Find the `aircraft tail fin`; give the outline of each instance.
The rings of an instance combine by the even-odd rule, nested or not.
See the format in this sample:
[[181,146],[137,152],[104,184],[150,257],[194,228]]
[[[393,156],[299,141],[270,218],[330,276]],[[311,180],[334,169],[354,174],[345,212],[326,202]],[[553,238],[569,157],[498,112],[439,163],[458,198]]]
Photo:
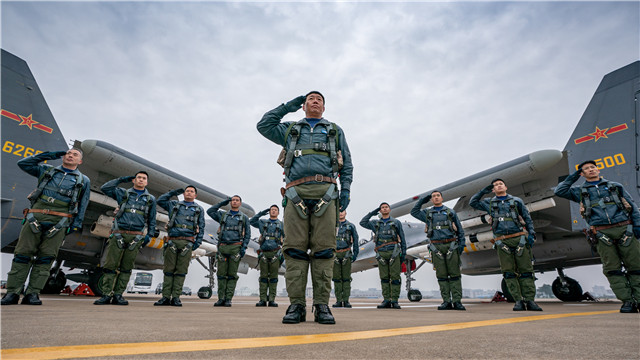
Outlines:
[[595,160],[604,178],[621,183],[638,202],[640,198],[638,190],[640,183],[639,163],[640,147],[638,137],[640,130],[638,119],[640,112],[640,60],[630,64],[605,75],[565,147],[568,159],[569,173],[573,172],[581,162],[588,160]]
[[22,209],[28,207],[27,195],[35,188],[36,184],[35,178],[19,169],[15,162],[21,159],[40,152],[49,151],[66,150],[68,146],[54,118],[34,77],[25,61],[2,49],[1,54],[1,116],[2,176],[1,182],[2,202],[1,220],[2,224],[2,249],[17,239],[20,226],[6,226],[8,222],[22,220]]

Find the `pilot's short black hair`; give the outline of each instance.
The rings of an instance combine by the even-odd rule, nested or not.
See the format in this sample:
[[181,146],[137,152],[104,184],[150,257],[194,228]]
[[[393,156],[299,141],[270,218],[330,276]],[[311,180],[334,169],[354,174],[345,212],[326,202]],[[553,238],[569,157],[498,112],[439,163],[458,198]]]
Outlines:
[[275,204],[274,204],[272,205],[271,205],[269,209],[273,208],[274,207],[278,209],[279,212],[279,206]]
[[491,185],[492,185],[497,181],[502,181],[506,186],[506,182],[502,179],[500,178],[496,178],[491,181]]
[[238,197],[242,203],[242,198],[238,195],[235,195],[231,196],[231,199],[235,198],[233,197]]
[[307,97],[312,94],[317,94],[321,96],[323,100],[323,103],[326,103],[325,99],[323,95],[323,94],[318,91],[317,91],[313,90],[315,91],[311,91],[305,95],[305,101]]
[[192,185],[188,185],[185,187],[185,191],[187,188],[193,188],[196,194],[198,193],[196,192],[198,192],[196,187]]
[[582,172],[582,167],[587,164],[592,164],[597,167],[597,165],[594,160],[587,160],[578,165],[578,170]]
[[386,202],[382,202],[381,204],[380,202],[379,209],[383,206],[381,205],[385,205],[385,204],[390,207],[390,205]]
[[438,190],[433,190],[430,194],[432,197],[434,193],[440,193],[441,197],[442,196],[442,192]]
[[84,155],[83,151],[81,151],[83,150],[77,147],[73,147],[69,150],[74,150],[79,152],[81,155],[82,158]]
[[137,171],[139,172],[135,173],[134,177],[135,176],[137,177],[138,174],[144,174],[148,177],[146,178],[149,179],[149,176],[147,172],[142,170],[141,171]]

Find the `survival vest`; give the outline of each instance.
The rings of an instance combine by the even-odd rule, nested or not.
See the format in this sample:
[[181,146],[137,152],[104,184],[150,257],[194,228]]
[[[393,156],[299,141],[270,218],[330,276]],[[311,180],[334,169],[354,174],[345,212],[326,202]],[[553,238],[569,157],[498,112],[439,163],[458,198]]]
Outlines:
[[509,209],[508,213],[500,213],[500,209],[499,204],[503,201],[496,198],[498,197],[493,197],[490,202],[491,206],[491,220],[492,230],[495,232],[499,223],[505,221],[511,221],[516,224],[519,230],[522,230],[524,221],[518,212],[515,199],[512,197],[508,199]]
[[229,211],[226,211],[223,215],[221,220],[220,223],[217,233],[219,235],[221,234],[223,230],[226,231],[237,231],[239,234],[241,238],[243,238],[245,234],[244,217],[241,212],[237,214],[240,215],[240,221],[239,225],[233,226],[227,226],[226,221],[227,223],[227,218],[229,214]]
[[448,207],[444,207],[447,217],[445,221],[439,221],[433,224],[433,213],[439,212],[431,209],[427,210],[427,217],[425,225],[425,232],[430,239],[433,235],[433,229],[447,229],[452,228],[453,232],[457,232],[457,228],[453,220],[453,213]]
[[152,197],[148,194],[144,194],[139,196],[146,196],[147,200],[144,205],[130,204],[128,202],[131,193],[130,191],[126,191],[122,201],[119,204],[119,208],[117,214],[115,215],[114,230],[118,230],[117,225],[119,219],[127,212],[133,213],[144,216],[144,222],[146,228],[148,222],[149,214],[150,209],[153,202]]
[[[606,180],[596,184],[589,184],[585,182],[580,189],[581,192],[580,197],[580,212],[584,219],[589,223],[593,207],[599,206],[604,209],[605,205],[611,205],[615,204],[620,210],[629,216],[631,209],[631,205],[624,199],[621,187]],[[609,191],[610,196],[601,197],[598,202],[593,203],[590,198],[588,188],[597,186],[597,187],[605,186]]]
[[[28,197],[32,207],[40,198],[43,202],[49,202],[60,206],[68,205],[69,209],[69,214],[74,215],[78,213],[78,201],[80,193],[83,187],[84,176],[79,173],[67,173],[56,167],[49,167],[39,178],[37,187]],[[74,175],[76,178],[76,183],[71,190],[65,190],[55,186],[48,186],[53,177],[55,171],[70,175]],[[45,189],[50,191],[54,191],[63,196],[70,198],[69,202],[57,199],[42,196]]]
[[264,240],[275,240],[280,244],[282,244],[282,234],[283,230],[282,227],[282,223],[279,221],[277,222],[273,232],[270,233],[266,231],[268,230],[270,223],[269,222],[265,222],[262,227],[262,230],[259,239],[259,244],[262,244]]
[[179,225],[175,225],[175,222],[178,217],[180,207],[184,207],[186,210],[189,206],[183,202],[185,201],[179,201],[172,209],[171,216],[169,221],[167,225],[167,230],[169,230],[175,226],[192,230],[195,234],[199,232],[198,223],[199,216],[202,210],[198,205],[192,205],[192,207],[196,207],[194,216],[185,215],[181,215],[180,218],[190,221],[193,225],[189,225],[183,224]]
[[331,159],[332,171],[336,175],[343,165],[342,153],[339,149],[339,138],[336,124],[331,122],[329,126],[322,124],[317,124],[327,128],[328,141],[326,143],[322,142],[307,144],[297,144],[302,126],[301,121],[290,124],[285,133],[285,141],[291,135],[288,147],[283,148],[278,159],[278,163],[284,168],[286,177],[288,178],[293,158],[305,155],[314,154],[327,156]]
[[[374,234],[376,242],[380,241],[384,243],[389,242],[399,241],[398,238],[398,233],[395,221],[390,221],[390,230],[380,230],[381,225],[382,221],[380,219],[375,226]],[[380,235],[388,235],[391,237],[385,237],[385,239],[380,239]]]

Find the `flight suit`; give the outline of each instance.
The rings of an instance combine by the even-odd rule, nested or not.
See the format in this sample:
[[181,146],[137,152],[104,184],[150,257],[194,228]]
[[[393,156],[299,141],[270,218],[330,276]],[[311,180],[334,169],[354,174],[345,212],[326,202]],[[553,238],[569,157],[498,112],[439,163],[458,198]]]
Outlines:
[[464,231],[455,211],[445,206],[433,207],[422,210],[420,209],[424,202],[418,201],[411,211],[411,215],[417,219],[427,224],[427,236],[430,241],[431,258],[434,266],[442,298],[445,303],[452,304],[461,302],[462,294],[460,263],[460,255],[464,248],[465,244]]
[[350,221],[339,222],[338,232],[336,238],[336,256],[334,262],[333,274],[334,290],[337,302],[333,307],[340,307],[349,304],[352,277],[351,276],[351,265],[356,259],[359,253],[359,247],[358,243],[359,239],[356,228]]
[[214,220],[221,224],[218,233],[218,250],[217,259],[218,297],[221,306],[220,300],[224,300],[230,306],[235,290],[238,278],[237,272],[241,259],[244,255],[251,236],[251,231],[248,217],[240,211],[231,211],[218,210],[223,206],[229,203],[227,199],[213,206],[207,210],[207,214]]
[[397,304],[400,293],[401,283],[401,265],[405,258],[406,254],[406,242],[404,232],[400,221],[392,217],[385,219],[380,219],[370,220],[370,218],[376,214],[378,210],[374,210],[366,215],[360,222],[361,226],[373,231],[375,235],[375,249],[378,262],[379,275],[381,280],[382,294],[385,301]]
[[[608,181],[603,178],[595,183],[586,182],[581,186],[572,186],[580,177],[579,171],[568,177],[556,187],[555,194],[559,196],[581,204],[584,210],[584,217],[598,241],[596,247],[602,261],[604,274],[607,278],[611,288],[618,299],[624,302],[631,302],[633,308],[637,309],[640,301],[640,243],[637,238],[640,233],[640,213],[630,194],[619,183]],[[622,199],[626,200],[627,206],[623,203]]]
[[259,229],[260,233],[260,247],[258,260],[260,272],[259,284],[260,294],[260,301],[265,302],[269,302],[270,306],[275,306],[274,301],[277,293],[278,273],[281,263],[282,255],[281,251],[284,235],[284,228],[282,222],[277,219],[273,220],[271,219],[263,220],[259,218],[269,213],[269,208],[252,217],[249,221],[251,225]]
[[178,299],[181,295],[191,258],[191,253],[199,247],[203,239],[205,228],[204,209],[194,202],[190,202],[171,200],[171,197],[176,196],[184,192],[184,189],[177,189],[162,195],[157,199],[157,204],[168,212],[170,218],[167,228],[168,237],[165,240],[163,252],[164,264],[164,274],[162,294],[164,298],[172,299]]
[[[287,290],[291,304],[288,314],[295,309],[302,317],[306,316],[306,305],[305,296],[308,272],[310,267],[313,287],[313,304],[324,317],[326,313],[327,324],[335,323],[328,308],[333,270],[333,262],[336,245],[336,235],[338,206],[338,176],[340,181],[340,192],[347,194],[351,187],[353,166],[350,152],[342,129],[322,117],[313,128],[306,118],[295,123],[281,121],[286,114],[297,111],[299,107],[290,107],[287,102],[264,114],[257,126],[258,131],[268,139],[284,148],[292,157],[289,165],[285,157],[284,165],[286,186],[284,204],[284,224],[286,236],[283,247],[286,267],[285,277]],[[343,165],[339,167],[330,150],[334,145],[341,154]],[[291,149],[294,137],[289,130],[293,127],[299,129],[295,151]],[[334,132],[337,145],[330,141],[330,132]]]
[[[24,294],[36,296],[35,301],[39,302],[37,296],[44,287],[49,277],[52,264],[55,259],[69,229],[80,229],[89,200],[90,194],[90,180],[78,170],[72,170],[64,169],[61,165],[56,167],[40,163],[46,160],[55,160],[65,155],[66,151],[58,152],[45,152],[22,159],[17,164],[24,171],[33,176],[38,178],[38,189],[33,192],[30,198],[32,204],[25,218],[14,253],[11,269],[8,274],[7,283],[7,295],[12,294],[15,299],[13,303],[17,303],[17,299],[29,275],[29,282]],[[55,215],[50,212],[60,213]]]
[[[507,195],[503,198],[494,197],[490,199],[481,200],[484,195],[490,193],[492,189],[488,187],[473,195],[470,201],[470,206],[478,210],[485,211],[492,216],[492,228],[494,236],[494,243],[499,259],[501,270],[509,291],[516,302],[522,300],[526,302],[534,300],[536,291],[531,249],[535,233],[532,220],[526,207],[520,198]],[[519,217],[523,219],[526,230],[525,234]]]
[[[99,282],[100,291],[106,296],[113,294],[116,298],[123,294],[129,281],[136,257],[139,252],[150,240],[156,231],[156,198],[145,188],[141,195],[132,188],[126,189],[118,187],[119,183],[129,183],[136,177],[126,176],[109,181],[100,188],[104,194],[116,200],[119,205],[119,210],[115,217],[114,223],[108,240],[106,260],[103,266],[103,274]],[[147,235],[143,234],[145,230]]]

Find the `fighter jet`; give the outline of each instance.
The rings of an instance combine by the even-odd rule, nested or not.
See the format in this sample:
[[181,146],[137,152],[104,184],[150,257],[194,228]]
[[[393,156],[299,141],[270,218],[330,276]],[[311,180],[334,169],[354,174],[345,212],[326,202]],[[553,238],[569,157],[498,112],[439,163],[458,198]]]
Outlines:
[[[438,189],[446,201],[455,201],[453,208],[458,214],[466,235],[466,245],[462,259],[462,273],[468,275],[499,274],[500,270],[498,259],[490,241],[493,237],[488,216],[470,207],[470,198],[496,178],[504,179],[511,195],[522,198],[531,213],[538,239],[533,247],[534,267],[536,272],[557,271],[558,275],[552,285],[553,294],[562,301],[581,301],[584,297],[580,284],[575,280],[564,275],[563,268],[602,263],[600,257],[589,245],[582,231],[588,226],[580,215],[579,204],[554,196],[554,189],[564,178],[577,169],[578,164],[586,160],[595,160],[604,178],[621,183],[633,197],[636,204],[640,204],[639,141],[640,126],[637,121],[640,114],[640,60],[605,75],[563,150],[540,150],[445,185],[435,187],[430,190],[391,205],[391,216],[398,217],[409,214],[418,199]],[[412,275],[430,259],[423,223],[403,222],[407,242],[407,259],[404,265],[408,293],[410,301],[418,301],[422,298],[419,290],[411,288]],[[366,240],[361,243],[360,259],[353,264],[352,271],[357,272],[377,266],[373,251],[374,245]],[[501,288],[507,299],[511,298],[503,279]],[[422,262],[416,267],[415,260]]]
[[[67,278],[74,281],[87,283],[95,294],[102,295],[97,285],[101,272],[100,267],[106,257],[106,243],[117,206],[116,201],[101,193],[99,189],[105,182],[118,177],[131,175],[142,169],[149,173],[150,179],[147,189],[156,197],[171,190],[191,184],[198,188],[198,200],[213,205],[229,197],[225,194],[147,160],[114,145],[98,140],[74,141],[74,146],[83,150],[83,163],[78,169],[91,179],[90,203],[86,212],[81,232],[68,235],[59,252],[44,293],[59,293],[65,286]],[[45,151],[55,151],[69,148],[26,62],[2,49],[1,138],[2,145],[1,214],[2,227],[1,238],[1,252],[13,253],[20,232],[23,215],[22,210],[29,207],[27,196],[36,186],[36,179],[19,169],[16,164],[17,160]],[[211,297],[215,276],[216,232],[218,225],[215,221],[207,219],[203,245],[193,253],[193,257],[208,271],[209,285],[201,288],[197,294],[203,298]],[[135,269],[146,270],[159,269],[163,267],[162,249],[165,232],[161,231],[160,235],[143,248],[136,259]],[[246,274],[249,268],[257,266],[257,244],[252,240],[238,271]],[[163,229],[169,219],[167,213],[158,207],[157,223],[159,229]],[[65,275],[61,269],[63,265],[68,268],[81,269],[81,273]],[[241,210],[250,217],[254,215],[253,207],[243,203]],[[208,263],[202,262],[203,255]],[[53,160],[52,165],[59,165]]]

